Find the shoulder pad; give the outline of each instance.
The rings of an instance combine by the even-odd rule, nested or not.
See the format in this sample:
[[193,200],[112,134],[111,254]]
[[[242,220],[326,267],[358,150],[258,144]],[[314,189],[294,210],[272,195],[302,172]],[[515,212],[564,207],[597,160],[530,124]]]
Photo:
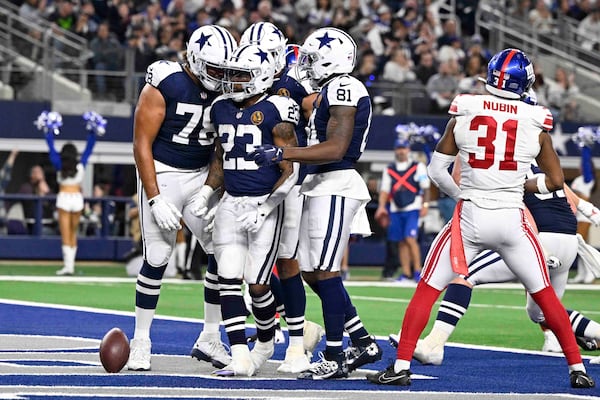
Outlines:
[[369,96],[364,84],[355,78],[349,75],[341,75],[331,80],[327,85],[327,98],[330,106],[335,105],[349,106],[356,107],[361,98]]
[[170,75],[177,72],[181,72],[183,70],[180,64],[176,62],[161,60],[162,61],[157,61],[148,66],[145,79],[146,83],[156,87],[166,78]]
[[277,95],[272,95],[267,98],[267,101],[273,104],[278,112],[282,121],[287,122],[293,123],[294,125],[298,125],[300,114],[300,108],[298,104],[291,98]]
[[453,100],[448,111],[449,114],[458,116],[467,114],[467,110],[469,110],[471,101],[476,97],[469,94],[458,94]]

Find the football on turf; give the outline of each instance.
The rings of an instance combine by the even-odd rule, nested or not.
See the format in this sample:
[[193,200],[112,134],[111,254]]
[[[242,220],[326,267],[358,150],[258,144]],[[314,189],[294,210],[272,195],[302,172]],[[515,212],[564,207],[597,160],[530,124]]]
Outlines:
[[127,362],[129,357],[130,349],[128,338],[122,330],[117,327],[113,328],[105,334],[100,344],[99,355],[101,363],[105,370],[110,373],[117,373],[123,369]]

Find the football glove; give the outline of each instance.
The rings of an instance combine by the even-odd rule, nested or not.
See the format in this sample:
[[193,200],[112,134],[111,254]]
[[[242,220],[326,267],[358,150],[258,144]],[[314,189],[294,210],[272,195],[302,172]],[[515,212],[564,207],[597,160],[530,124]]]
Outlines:
[[581,213],[585,216],[596,226],[600,226],[600,210],[591,203],[585,200],[581,199],[580,198],[577,208]]
[[180,219],[182,216],[181,212],[171,203],[164,200],[160,194],[149,200],[149,204],[151,208],[151,211],[155,221],[160,228],[160,229],[168,231],[177,230],[181,229]]
[[207,223],[203,230],[204,232],[209,233],[213,231],[214,227],[214,222],[216,213],[218,206],[216,205],[207,211],[203,218]]
[[195,194],[191,200],[190,208],[191,212],[194,216],[199,217],[206,214],[208,210],[208,202],[214,191],[213,188],[207,185],[203,185],[199,192]]
[[237,222],[239,222],[243,229],[251,233],[255,233],[259,230],[266,219],[266,217],[269,215],[262,211],[258,208],[257,210],[248,212],[244,214],[237,218]]
[[283,148],[268,144],[267,144],[260,146],[255,146],[255,151],[250,154],[258,166],[269,166],[281,162],[283,159]]

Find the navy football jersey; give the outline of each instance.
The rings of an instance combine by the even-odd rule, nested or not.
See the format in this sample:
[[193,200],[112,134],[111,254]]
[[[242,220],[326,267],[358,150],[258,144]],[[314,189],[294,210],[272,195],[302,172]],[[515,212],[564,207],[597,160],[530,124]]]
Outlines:
[[255,150],[255,146],[266,144],[274,144],[272,132],[274,127],[281,122],[288,122],[297,125],[299,117],[299,106],[291,98],[273,95],[263,98],[253,105],[242,110],[232,100],[223,98],[216,100],[212,107],[211,118],[218,133],[219,139],[223,149],[224,186],[226,191],[233,196],[258,196],[270,193],[281,174],[279,166],[275,165],[260,168],[249,155]]
[[352,169],[364,151],[367,141],[372,115],[372,107],[369,95],[364,85],[357,79],[349,75],[342,75],[333,79],[323,87],[315,102],[313,113],[309,122],[310,134],[308,145],[315,144],[326,140],[326,132],[329,119],[329,107],[334,106],[347,106],[356,107],[354,130],[351,142],[342,160],[317,166],[308,173],[319,173],[337,170]]
[[[577,220],[567,200],[563,189],[546,194],[532,193],[525,193],[524,200],[525,204],[533,216],[539,232],[548,232],[570,234],[576,235],[577,229]],[[532,165],[530,171],[527,176],[528,180],[536,174],[543,173],[537,166]]]
[[168,61],[157,61],[148,67],[146,75],[146,82],[160,91],[166,103],[166,114],[157,136],[153,144],[152,149],[154,159],[172,167],[193,170],[206,166],[209,162],[214,149],[214,141],[216,133],[210,120],[210,107],[217,94],[212,92],[206,91],[196,84],[179,63]]
[[[275,94],[292,98],[301,108],[303,99],[314,92],[311,87],[308,80],[299,81],[297,78],[297,69],[295,66],[291,68],[286,68],[280,78],[274,82],[271,90]],[[307,136],[306,129],[308,121],[306,120],[302,111],[300,111],[300,116],[298,124],[296,128],[296,135],[299,147],[304,147],[307,145]],[[301,162],[299,173],[298,184],[301,184],[307,172],[307,165],[302,163]]]

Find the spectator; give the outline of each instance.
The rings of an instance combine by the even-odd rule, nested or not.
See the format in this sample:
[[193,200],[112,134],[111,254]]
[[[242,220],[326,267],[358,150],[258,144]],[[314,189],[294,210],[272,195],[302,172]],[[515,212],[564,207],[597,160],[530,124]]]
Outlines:
[[330,0],[317,0],[316,3],[317,3],[316,8],[310,11],[308,15],[307,20],[311,27],[316,28],[331,25],[333,18],[333,10]]
[[458,37],[452,37],[448,39],[450,43],[442,46],[439,50],[437,58],[440,63],[451,61],[455,61],[458,65],[462,65],[465,59],[465,53],[462,47],[462,40]]
[[444,22],[443,27],[443,34],[438,38],[437,43],[437,48],[440,49],[445,45],[451,45],[454,38],[459,37],[459,34],[456,19],[450,18]]
[[446,113],[451,102],[458,92],[458,83],[456,69],[457,69],[455,61],[449,61],[447,62],[440,63],[438,72],[429,79],[426,86],[426,90],[429,96],[434,101],[432,112],[437,113]]
[[[36,200],[26,200],[22,201],[24,214],[30,235],[34,233],[35,222],[37,217],[42,218],[42,234],[54,234],[53,223],[53,206],[47,201],[42,201],[42,215],[37,216],[37,204]],[[41,197],[51,194],[50,188],[46,180],[43,168],[39,164],[30,168],[29,180],[21,185],[18,191],[19,194],[33,195]]]
[[[531,7],[531,0],[517,0],[515,6],[510,12],[510,16],[523,24],[527,24],[529,23]],[[522,29],[520,26],[518,29]]]
[[[0,172],[0,195],[5,194],[6,189],[11,181],[12,173],[12,169],[17,156],[20,151],[16,149],[13,149],[8,156]],[[7,211],[4,200],[0,198],[0,225],[4,225],[4,219]]]
[[417,65],[420,61],[421,55],[426,53],[430,53],[435,57],[437,53],[437,44],[435,35],[432,28],[430,24],[424,21],[418,26],[417,37],[411,41],[412,52],[413,62]]
[[481,63],[481,58],[476,54],[469,57],[465,69],[465,77],[460,80],[458,86],[460,93],[477,94],[486,94],[485,86],[485,82],[480,79],[485,79],[487,72],[487,66]]
[[581,21],[578,26],[577,31],[581,45],[584,49],[597,52],[600,51],[600,3],[590,10],[590,14]]
[[53,23],[57,26],[63,29],[74,32],[75,28],[78,17],[74,10],[74,5],[77,0],[58,0],[56,3],[56,8],[54,12],[48,17],[48,20]]
[[[19,9],[19,16],[31,22],[36,25],[40,25],[44,19],[44,12],[46,5],[46,0],[25,0]],[[37,58],[37,54],[32,53],[35,49],[37,52],[37,47],[33,46],[28,42],[23,42],[24,49],[20,46],[20,53],[24,55],[31,55],[31,58]],[[42,31],[33,27],[28,27],[27,29],[28,35],[37,40],[42,40]]]
[[417,78],[423,85],[427,85],[428,80],[437,73],[437,69],[434,63],[434,58],[432,52],[425,52],[420,56],[420,61],[415,70],[415,74]]
[[554,26],[554,20],[551,12],[546,4],[545,0],[537,0],[535,8],[529,12],[529,20],[530,28],[539,34],[549,38],[553,32]]
[[405,50],[401,49],[396,49],[392,51],[390,60],[385,64],[382,79],[399,83],[416,80],[416,74],[412,70],[412,64],[410,60],[407,56]]
[[549,107],[555,118],[565,120],[565,111],[568,115],[569,119],[573,118],[576,111],[576,103],[575,96],[579,93],[579,89],[575,82],[575,78],[574,73],[567,74],[567,72],[561,66],[556,66],[554,81],[549,81],[546,95]]
[[544,77],[543,70],[540,63],[534,63],[534,71],[536,79],[532,86],[537,99],[537,104],[548,107],[548,102],[546,94],[548,89],[548,85]]
[[123,49],[115,35],[110,32],[108,22],[104,22],[99,25],[95,38],[90,41],[90,49],[94,54],[91,61],[93,70],[96,71],[95,79],[96,87],[96,91],[99,99],[106,99],[108,92],[108,86],[113,87],[111,83],[115,82],[115,78],[101,74],[101,71],[118,71],[122,69],[123,65]]
[[595,6],[595,0],[578,0],[569,6],[566,15],[577,20],[577,21],[581,21],[587,17]]
[[117,37],[120,43],[124,43],[126,39],[128,28],[131,22],[131,11],[129,6],[127,2],[123,0],[115,0],[109,8],[108,16],[108,20],[110,27],[110,31],[114,33]]
[[73,30],[75,33],[89,41],[94,37],[97,31],[98,27],[98,23],[95,18],[95,10],[93,5],[90,1],[86,1],[81,5],[81,9],[78,16],[76,24]]

